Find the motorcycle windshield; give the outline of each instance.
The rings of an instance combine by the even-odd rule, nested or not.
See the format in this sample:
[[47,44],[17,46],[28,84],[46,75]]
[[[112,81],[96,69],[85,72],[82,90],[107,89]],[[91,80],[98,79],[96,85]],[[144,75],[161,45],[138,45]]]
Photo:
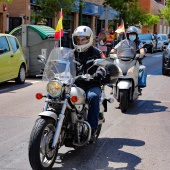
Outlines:
[[134,57],[136,53],[136,49],[135,51],[136,45],[133,43],[132,43],[126,39],[119,44],[119,48],[117,50],[117,54],[119,58],[128,59],[126,60],[130,59],[134,58]]
[[63,47],[59,48],[61,47],[57,48],[54,48],[51,52],[46,63],[44,70],[43,77],[43,81],[58,80],[59,80],[64,83],[68,84],[70,82],[71,84],[71,80],[76,76],[76,71],[75,62],[74,50],[67,48]]

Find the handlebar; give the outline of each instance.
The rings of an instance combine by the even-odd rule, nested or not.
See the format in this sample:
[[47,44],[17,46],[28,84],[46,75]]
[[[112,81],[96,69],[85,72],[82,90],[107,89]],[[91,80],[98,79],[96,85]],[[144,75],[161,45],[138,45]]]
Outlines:
[[75,80],[82,80],[89,81],[94,78],[91,76],[93,75],[87,74],[83,74],[78,76],[77,77],[76,75]]

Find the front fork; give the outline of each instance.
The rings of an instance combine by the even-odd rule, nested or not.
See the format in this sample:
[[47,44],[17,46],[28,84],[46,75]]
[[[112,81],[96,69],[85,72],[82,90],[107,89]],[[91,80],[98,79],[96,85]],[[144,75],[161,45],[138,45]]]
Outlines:
[[56,126],[56,130],[54,136],[52,146],[52,148],[55,148],[57,144],[61,131],[62,125],[63,125],[63,121],[65,116],[65,114],[64,114],[66,109],[67,103],[67,99],[68,101],[67,97],[63,102],[63,105],[61,111],[59,115],[58,121]]

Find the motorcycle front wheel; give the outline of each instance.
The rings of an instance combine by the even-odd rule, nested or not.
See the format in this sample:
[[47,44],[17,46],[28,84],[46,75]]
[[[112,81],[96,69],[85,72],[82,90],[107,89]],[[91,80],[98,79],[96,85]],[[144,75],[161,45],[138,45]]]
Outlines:
[[129,102],[128,99],[128,90],[120,90],[120,106],[119,106],[121,111],[123,112],[121,113],[125,113],[127,110]]
[[55,161],[56,157],[58,153],[58,147],[54,149],[54,148],[51,147],[55,131],[55,120],[51,118],[47,117],[42,117],[38,119],[37,119],[31,133],[30,138],[28,151],[29,153],[29,161],[31,166],[33,170],[50,170],[52,167]]

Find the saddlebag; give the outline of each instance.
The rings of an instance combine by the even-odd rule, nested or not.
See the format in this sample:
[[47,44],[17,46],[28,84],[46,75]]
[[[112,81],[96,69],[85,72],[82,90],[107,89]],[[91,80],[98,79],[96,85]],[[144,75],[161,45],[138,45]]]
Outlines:
[[103,84],[115,84],[117,82],[119,75],[119,71],[118,67],[114,64],[110,62],[108,62],[105,67],[106,71],[106,76],[102,81]]

